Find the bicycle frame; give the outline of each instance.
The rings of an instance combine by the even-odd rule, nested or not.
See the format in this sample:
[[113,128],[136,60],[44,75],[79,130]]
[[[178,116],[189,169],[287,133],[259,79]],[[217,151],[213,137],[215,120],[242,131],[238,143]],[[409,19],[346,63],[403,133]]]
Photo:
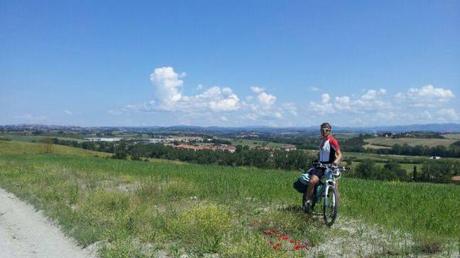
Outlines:
[[[338,201],[339,203],[336,186],[336,181],[341,175],[341,170],[343,171],[346,169],[343,167],[341,168],[332,166],[329,164],[325,164],[319,163],[317,167],[325,169],[324,174],[320,179],[320,182],[316,186],[314,190],[312,208],[318,203],[322,202],[323,208],[323,216],[327,226],[331,226],[334,222],[337,217]],[[332,208],[332,212],[330,215],[329,213]],[[327,196],[330,194],[332,196]]]
[[325,166],[325,171],[324,175],[320,180],[320,181],[317,187],[318,187],[322,186],[320,192],[314,191],[314,198],[312,199],[316,200],[316,203],[320,202],[322,197],[323,198],[327,197],[327,195],[328,191],[331,186],[335,187],[336,183],[336,179],[330,166]]

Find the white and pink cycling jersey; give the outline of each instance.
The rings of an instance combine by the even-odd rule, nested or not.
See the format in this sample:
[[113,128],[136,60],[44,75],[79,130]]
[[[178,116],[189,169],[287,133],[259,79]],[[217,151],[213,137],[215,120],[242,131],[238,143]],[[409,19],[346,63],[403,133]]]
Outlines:
[[327,138],[321,140],[320,149],[320,153],[319,151],[320,156],[319,161],[323,163],[332,163],[335,159],[336,158],[335,153],[340,150],[340,147],[338,142],[332,135],[328,135]]

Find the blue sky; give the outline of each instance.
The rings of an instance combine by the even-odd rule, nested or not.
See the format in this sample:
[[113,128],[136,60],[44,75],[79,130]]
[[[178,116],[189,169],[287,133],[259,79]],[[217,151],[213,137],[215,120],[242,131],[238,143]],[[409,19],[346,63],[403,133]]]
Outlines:
[[423,123],[460,122],[460,1],[184,1],[16,1],[0,1],[0,124],[34,123],[91,126],[107,125],[139,126],[162,125],[242,126],[249,125],[284,126],[303,126],[316,125],[324,121],[343,126],[389,125]]

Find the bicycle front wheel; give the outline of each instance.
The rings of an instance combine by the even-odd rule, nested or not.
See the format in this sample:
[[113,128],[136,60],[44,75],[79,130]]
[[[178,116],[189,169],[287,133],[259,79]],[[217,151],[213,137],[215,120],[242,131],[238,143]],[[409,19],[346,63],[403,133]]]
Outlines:
[[330,227],[335,221],[337,217],[338,211],[338,204],[339,206],[337,191],[335,187],[336,186],[328,185],[325,190],[323,202],[323,217],[326,225]]

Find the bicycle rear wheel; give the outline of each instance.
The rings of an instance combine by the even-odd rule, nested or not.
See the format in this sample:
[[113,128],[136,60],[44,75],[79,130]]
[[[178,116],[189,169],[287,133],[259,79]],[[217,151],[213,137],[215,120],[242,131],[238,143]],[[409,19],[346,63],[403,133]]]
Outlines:
[[335,186],[330,185],[326,187],[323,202],[323,217],[326,225],[330,227],[335,221],[337,217],[338,211],[338,207],[339,205],[337,192]]

